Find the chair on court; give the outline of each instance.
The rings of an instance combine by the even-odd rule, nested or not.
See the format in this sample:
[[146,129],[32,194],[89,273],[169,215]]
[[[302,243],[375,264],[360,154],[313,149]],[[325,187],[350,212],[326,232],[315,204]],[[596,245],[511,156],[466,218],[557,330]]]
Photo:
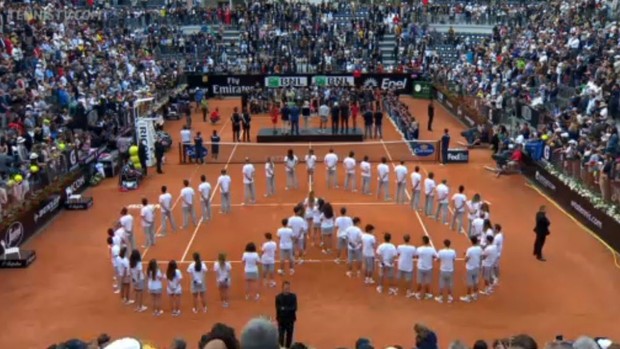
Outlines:
[[7,248],[6,245],[5,241],[0,241],[0,244],[2,247],[3,252],[2,257],[5,261],[6,260],[8,255],[12,255],[16,254],[20,260],[21,258],[21,252],[19,248],[20,247],[11,247]]

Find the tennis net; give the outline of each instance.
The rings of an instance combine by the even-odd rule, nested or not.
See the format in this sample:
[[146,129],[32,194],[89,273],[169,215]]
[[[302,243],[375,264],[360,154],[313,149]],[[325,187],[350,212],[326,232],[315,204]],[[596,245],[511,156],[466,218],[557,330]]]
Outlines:
[[[350,152],[354,152],[356,159],[360,160],[367,156],[370,162],[379,163],[383,157],[395,162],[403,161],[407,162],[420,161],[428,162],[439,161],[439,141],[430,141],[424,140],[410,141],[401,140],[397,141],[381,141],[338,143],[231,143],[221,142],[217,145],[218,149],[214,149],[215,145],[207,143],[204,147],[206,152],[205,163],[237,164],[244,163],[247,157],[253,163],[263,163],[269,157],[277,161],[284,158],[289,149],[302,161],[309,150],[313,150],[318,162],[322,162],[326,154],[331,150],[338,155],[339,159],[344,159]],[[181,163],[190,163],[195,162],[195,150],[193,144],[179,144],[179,157]],[[217,158],[213,157],[213,150],[218,150]]]

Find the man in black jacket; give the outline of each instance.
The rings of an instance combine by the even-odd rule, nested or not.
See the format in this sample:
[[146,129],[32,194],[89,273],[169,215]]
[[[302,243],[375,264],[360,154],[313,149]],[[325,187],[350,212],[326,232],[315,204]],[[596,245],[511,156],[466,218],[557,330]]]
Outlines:
[[332,134],[338,134],[340,115],[340,108],[338,102],[335,102],[332,107],[331,110],[332,131]]
[[546,216],[546,207],[542,205],[536,215],[536,224],[534,230],[536,237],[534,245],[534,249],[533,253],[536,258],[540,261],[547,261],[543,256],[542,250],[546,240],[546,238],[550,233],[549,228],[550,222]]
[[279,338],[280,346],[284,348],[290,348],[292,343],[293,338],[294,326],[296,320],[297,302],[296,294],[290,292],[290,282],[285,281],[282,286],[282,293],[278,294],[275,299],[276,311],[276,319],[278,324]]
[[434,118],[434,107],[432,99],[429,103],[428,108],[428,124],[427,129],[430,133],[431,132],[433,131],[432,127]]
[[165,151],[165,148],[161,138],[157,138],[155,145],[154,150],[155,155],[157,172],[158,174],[162,174],[163,173],[162,168],[163,159]]

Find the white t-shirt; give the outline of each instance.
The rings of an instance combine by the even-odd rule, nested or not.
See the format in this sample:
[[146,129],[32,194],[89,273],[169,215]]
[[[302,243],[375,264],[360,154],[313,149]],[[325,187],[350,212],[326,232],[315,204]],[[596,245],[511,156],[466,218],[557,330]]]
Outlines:
[[117,255],[116,259],[116,263],[115,263],[117,274],[120,276],[129,275],[130,270],[129,265],[129,261],[127,257],[123,258]]
[[376,252],[379,257],[381,263],[383,267],[394,267],[394,261],[398,253],[396,247],[391,243],[385,242],[380,244]]
[[153,225],[154,221],[154,209],[152,205],[147,205],[141,208],[141,223],[143,227],[149,227]]
[[181,272],[179,269],[175,269],[175,274],[171,280],[168,279],[167,284],[168,282],[168,288],[169,292],[177,293],[177,294],[181,292],[181,281],[183,277]]
[[468,259],[466,263],[466,269],[468,270],[472,270],[479,269],[481,264],[481,258],[483,251],[481,247],[477,245],[476,246],[472,246],[467,249],[466,254],[467,259]]
[[361,237],[362,243],[362,255],[365,257],[374,257],[375,253],[376,239],[374,235],[367,233],[363,233]]
[[494,232],[493,229],[489,228],[481,234],[479,238],[480,242],[480,245],[483,247],[487,246],[487,237],[490,236],[494,236]]
[[334,227],[334,217],[328,218],[323,214],[321,214],[321,228],[329,229]]
[[189,187],[184,187],[181,191],[180,193],[183,207],[189,207],[193,205],[193,201],[195,194],[193,188]]
[[454,205],[455,212],[459,212],[460,213],[465,211],[465,208],[467,199],[465,195],[461,193],[455,193],[452,197],[452,201]]
[[366,161],[362,161],[360,164],[360,168],[361,176],[364,177],[371,177],[371,167],[370,163]]
[[325,155],[324,162],[328,170],[336,170],[336,168],[338,161],[338,156],[334,153],[329,153]]
[[157,270],[154,280],[152,277],[147,275],[148,277],[148,288],[151,290],[161,290],[163,285],[162,284],[163,275],[160,270]]
[[280,249],[285,250],[291,250],[293,247],[293,240],[294,234],[292,229],[288,227],[283,227],[278,229],[277,234],[277,235],[280,240]]
[[232,266],[230,262],[226,261],[223,265],[218,261],[217,261],[215,262],[214,263],[214,270],[216,273],[216,280],[218,284],[220,283],[224,283],[230,281],[231,272]]
[[133,231],[133,227],[134,219],[130,214],[125,214],[127,215],[123,215],[119,220],[120,225],[126,230],[124,231],[129,231],[129,232]]
[[184,129],[180,131],[180,132],[182,143],[189,144],[187,143],[192,143],[191,130],[187,129]]
[[440,271],[445,272],[454,272],[454,263],[456,259],[456,253],[453,249],[445,248],[438,252],[438,258],[440,262]]
[[302,217],[296,215],[292,216],[288,219],[288,226],[293,232],[293,237],[299,239],[300,237],[302,240],[305,234],[305,230],[307,230],[307,223]]
[[498,232],[494,237],[494,245],[496,245],[498,254],[498,258],[501,257],[503,249],[504,243],[504,236],[502,232]]
[[436,187],[436,184],[434,180],[429,178],[426,178],[424,181],[424,191],[425,195],[432,196],[430,197],[434,196],[434,192]]
[[316,155],[306,155],[305,158],[307,169],[311,169],[310,170],[315,168],[317,159]]
[[381,182],[387,182],[389,179],[389,166],[386,164],[380,163],[382,164],[377,165],[378,176],[378,180]]
[[483,252],[483,256],[482,265],[484,267],[493,267],[495,264],[498,256],[498,252],[497,247],[493,244],[487,246],[486,247]]
[[187,270],[191,277],[191,282],[200,285],[205,283],[205,276],[207,272],[207,268],[205,263],[201,261],[201,270],[196,272],[195,267],[195,262],[192,262],[189,266]]
[[471,200],[467,202],[468,210],[468,216],[469,220],[473,220],[477,217],[479,217],[479,212],[481,204],[480,202],[472,202]]
[[265,176],[268,178],[272,178],[274,175],[274,167],[272,163],[268,162],[266,163],[265,164]]
[[247,273],[256,273],[260,270],[258,268],[258,264],[260,260],[259,254],[255,252],[244,252],[242,258],[242,260],[245,265],[244,271]]
[[475,235],[481,235],[483,232],[484,223],[484,219],[483,219],[479,217],[472,220],[472,234]]
[[353,226],[353,222],[352,219],[348,216],[340,216],[335,219],[335,224],[338,230],[337,233],[337,237],[340,238],[346,238],[346,231],[349,227]]
[[416,247],[412,245],[402,244],[397,247],[398,257],[399,255],[398,262],[398,269],[405,272],[413,272],[414,266],[413,260],[416,254]]
[[158,204],[159,203],[161,211],[165,213],[171,212],[172,208],[172,195],[169,193],[164,193],[159,196]]
[[230,191],[231,181],[231,177],[228,175],[221,175],[218,177],[218,181],[217,183],[220,189],[221,194],[222,193],[229,193]]
[[440,183],[436,188],[438,202],[442,204],[448,204],[449,202],[449,187],[442,183]]
[[117,237],[121,242],[127,238],[127,233],[125,228],[121,227],[120,227],[114,232],[113,243]]
[[408,170],[407,169],[405,165],[400,164],[395,167],[394,171],[396,176],[396,182],[402,184],[406,183]]
[[348,249],[351,250],[356,250],[362,247],[362,243],[361,239],[362,235],[362,232],[360,228],[356,226],[352,226],[348,228],[347,227],[346,234],[348,242]]
[[246,184],[250,184],[254,182],[255,169],[253,165],[251,164],[245,164],[242,169],[243,179],[243,183]]
[[262,245],[262,249],[261,263],[264,264],[274,264],[275,262],[275,257],[277,249],[277,245],[276,242],[272,241],[267,241]]
[[422,182],[422,178],[421,174],[417,172],[413,172],[411,175],[411,179],[412,187],[413,191],[421,191]]
[[203,182],[198,186],[198,190],[200,194],[200,200],[204,202],[208,202],[209,201],[211,197],[212,189],[211,184],[207,182]]
[[293,172],[298,162],[298,160],[297,156],[293,155],[293,158],[291,159],[287,156],[284,161],[285,163],[285,168],[286,172]]
[[432,270],[433,266],[433,262],[437,255],[437,251],[433,247],[429,246],[422,246],[417,248],[416,253],[418,258],[417,262],[417,266],[418,270],[423,270],[425,271]]
[[346,157],[343,161],[343,165],[346,173],[349,174],[355,174],[356,162],[356,161],[354,158],[350,157]]

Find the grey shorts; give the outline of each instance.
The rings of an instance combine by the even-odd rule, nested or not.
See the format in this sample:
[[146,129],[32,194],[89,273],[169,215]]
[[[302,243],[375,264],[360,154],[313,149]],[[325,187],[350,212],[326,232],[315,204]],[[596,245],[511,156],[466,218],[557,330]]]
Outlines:
[[257,280],[259,277],[259,273],[257,272],[246,272],[245,275],[245,279],[248,280]]
[[321,227],[321,231],[322,235],[327,235],[329,236],[333,234],[334,228],[335,227]]
[[432,270],[422,270],[418,269],[417,274],[417,281],[419,285],[428,285],[431,283],[432,277]]
[[453,287],[454,281],[454,272],[442,271],[440,272],[440,276],[439,285],[440,289],[452,289]]
[[394,277],[394,267],[389,267],[381,265],[380,270],[379,268],[381,276],[388,279],[393,279]]
[[162,288],[158,288],[154,289],[149,288],[149,293],[153,295],[161,295],[162,293]]
[[328,116],[322,115],[320,115],[320,118],[322,122],[327,122],[328,120]]
[[144,280],[140,280],[138,281],[133,281],[133,287],[135,291],[143,291],[144,289],[144,284],[145,284]]
[[467,286],[470,287],[477,286],[479,282],[480,272],[481,271],[477,268],[475,269],[466,271],[467,279]]
[[338,246],[337,246],[339,250],[344,250],[348,248],[348,241],[346,237],[341,237],[339,238],[338,239]]
[[305,250],[306,245],[305,241],[306,243],[305,235],[304,237],[297,240],[297,248],[300,250]]
[[231,284],[230,278],[225,281],[218,281],[218,288],[221,289],[226,289],[230,288]]
[[281,260],[292,260],[293,256],[293,250],[291,249],[281,249],[280,252],[280,256]]
[[349,249],[348,252],[348,261],[350,262],[354,262],[354,261],[358,262],[361,261],[361,250],[355,250]]
[[482,269],[482,274],[483,280],[490,282],[491,281],[493,277],[493,273],[494,267],[487,267],[483,266]]
[[263,264],[262,267],[263,272],[266,273],[273,273],[275,270],[275,264]]
[[190,290],[192,294],[203,293],[207,292],[206,291],[206,287],[205,283],[201,283],[191,282]]
[[169,286],[167,289],[167,294],[170,295],[181,295],[182,293],[182,289],[179,285],[179,287],[175,289],[171,289]]
[[400,280],[404,280],[408,282],[412,281],[413,277],[413,272],[400,270],[398,272],[398,279]]
[[372,273],[374,272],[375,262],[375,257],[369,257],[365,256],[363,257],[364,263],[364,268],[368,273]]

